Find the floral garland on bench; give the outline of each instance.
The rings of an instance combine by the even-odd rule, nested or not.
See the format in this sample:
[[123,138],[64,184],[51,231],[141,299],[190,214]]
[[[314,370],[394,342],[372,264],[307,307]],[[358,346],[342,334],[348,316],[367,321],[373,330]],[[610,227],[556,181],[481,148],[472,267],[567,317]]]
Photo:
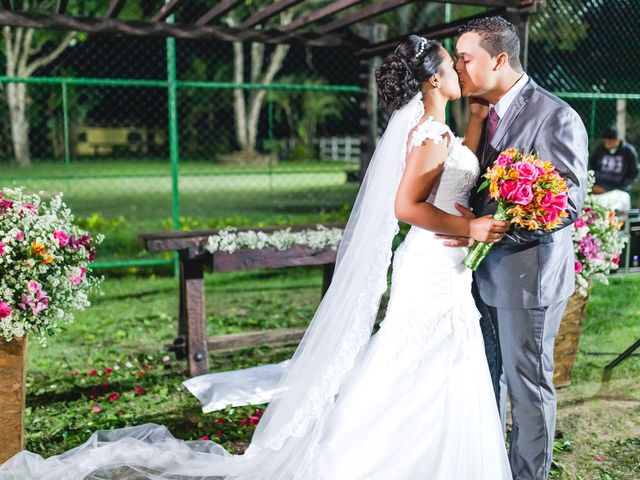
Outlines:
[[285,250],[295,245],[306,246],[316,249],[320,249],[330,245],[335,250],[343,235],[343,229],[337,228],[328,228],[318,224],[315,229],[309,229],[293,232],[288,228],[267,233],[262,231],[238,231],[233,226],[220,230],[217,234],[209,236],[204,246],[205,250],[210,253],[221,252],[233,253],[237,250],[246,248],[253,249],[273,248],[280,251]]

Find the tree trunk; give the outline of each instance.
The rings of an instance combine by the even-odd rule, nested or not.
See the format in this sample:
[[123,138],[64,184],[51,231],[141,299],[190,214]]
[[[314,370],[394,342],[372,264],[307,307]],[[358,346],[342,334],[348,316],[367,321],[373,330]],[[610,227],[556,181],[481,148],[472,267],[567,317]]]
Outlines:
[[11,83],[7,85],[7,97],[9,106],[11,125],[11,132],[15,163],[22,167],[28,167],[31,163],[29,144],[29,124],[27,116],[26,105],[27,85],[23,83]]
[[[234,108],[236,128],[236,137],[240,146],[243,151],[252,150],[249,144],[247,136],[246,105],[244,93],[243,89],[237,89],[233,91],[234,97]],[[244,83],[244,59],[243,44],[240,42],[233,43],[234,57],[234,82],[238,84]]]

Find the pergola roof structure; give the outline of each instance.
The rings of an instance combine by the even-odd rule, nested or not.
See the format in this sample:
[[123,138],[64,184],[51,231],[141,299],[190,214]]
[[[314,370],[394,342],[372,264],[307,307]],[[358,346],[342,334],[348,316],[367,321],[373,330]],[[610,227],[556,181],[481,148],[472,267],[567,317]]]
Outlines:
[[[202,16],[188,23],[168,23],[168,18],[187,5],[188,0],[170,0],[151,17],[132,20],[123,20],[118,18],[127,0],[109,0],[102,16],[82,17],[71,15],[67,12],[68,0],[58,0],[55,9],[45,12],[21,11],[15,8],[12,0],[0,0],[0,25],[20,27],[56,29],[92,33],[101,33],[200,39],[228,42],[254,42],[270,44],[299,44],[311,46],[343,46],[354,50],[365,57],[383,54],[397,44],[398,38],[391,39],[378,43],[373,43],[354,33],[350,27],[367,22],[381,14],[412,3],[443,3],[484,6],[490,9],[479,16],[498,15],[526,18],[530,14],[539,10],[544,0],[437,0],[419,2],[415,0],[381,0],[376,2],[361,0],[334,0],[312,12],[300,16],[287,25],[277,28],[265,24],[277,15],[307,0],[276,0],[242,20],[237,27],[230,27],[222,23],[223,16],[239,7],[245,0],[221,0]],[[422,34],[437,39],[445,38],[453,35],[466,18],[452,23],[442,24],[421,32],[405,32]]]

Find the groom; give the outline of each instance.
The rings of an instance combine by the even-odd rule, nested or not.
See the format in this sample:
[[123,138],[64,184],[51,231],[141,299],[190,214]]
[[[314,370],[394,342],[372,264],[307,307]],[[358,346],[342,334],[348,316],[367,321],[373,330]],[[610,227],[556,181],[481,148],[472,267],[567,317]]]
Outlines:
[[[543,160],[549,160],[569,184],[569,216],[558,229],[551,232],[530,232],[514,226],[491,251],[474,274],[474,295],[483,317],[486,348],[497,397],[499,398],[499,376],[504,373],[511,402],[513,420],[509,456],[514,480],[545,480],[548,476],[552,460],[556,414],[556,395],[553,384],[553,356],[554,342],[568,298],[574,291],[574,256],[570,224],[575,221],[583,203],[587,183],[588,145],[586,130],[578,114],[564,102],[538,86],[523,70],[519,59],[520,43],[514,26],[499,16],[469,22],[460,29],[456,47],[456,66],[463,95],[470,97],[472,114],[469,127],[482,129],[483,135],[477,154],[483,171],[494,162],[500,152],[508,148],[517,148],[527,152],[536,151]],[[496,203],[490,200],[486,190],[475,194],[475,188],[470,203],[476,216],[495,213]],[[452,239],[449,244],[463,245],[464,239]],[[485,121],[487,103],[491,109]],[[505,407],[504,402],[499,402],[503,414]],[[484,103],[484,115],[474,114],[481,111]]]

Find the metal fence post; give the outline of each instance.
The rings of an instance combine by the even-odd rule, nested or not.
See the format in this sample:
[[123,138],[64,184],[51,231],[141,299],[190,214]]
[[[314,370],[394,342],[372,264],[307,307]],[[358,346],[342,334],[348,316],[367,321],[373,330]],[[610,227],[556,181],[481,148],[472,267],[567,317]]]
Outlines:
[[[171,37],[166,39],[167,61],[167,81],[169,136],[172,188],[172,210],[173,228],[177,231],[180,227],[180,210],[179,187],[179,165],[178,132],[177,99],[176,61],[175,38]],[[179,259],[176,254],[174,261],[174,273],[177,277],[179,273]],[[172,22],[174,18],[170,17],[167,21]]]
[[70,154],[69,124],[68,109],[68,96],[67,83],[63,81],[61,84],[62,95],[63,119],[64,145],[67,188],[68,193],[71,193],[71,177]]

